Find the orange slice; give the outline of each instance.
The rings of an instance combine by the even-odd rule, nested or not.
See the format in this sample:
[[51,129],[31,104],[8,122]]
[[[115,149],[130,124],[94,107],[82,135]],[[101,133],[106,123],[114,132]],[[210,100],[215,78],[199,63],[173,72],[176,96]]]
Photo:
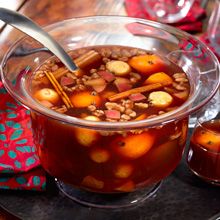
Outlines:
[[164,63],[160,57],[154,54],[150,55],[151,54],[147,54],[145,55],[141,55],[132,57],[128,62],[130,66],[134,68],[136,70],[144,74],[151,74],[157,72],[164,64]]
[[200,145],[209,150],[217,152],[220,150],[220,135],[214,132],[207,130],[201,130],[200,132],[196,132],[193,137],[195,143],[199,144]]
[[122,137],[122,136],[117,138],[111,143],[112,145],[115,149],[117,153],[129,159],[136,159],[142,156],[148,152],[152,146],[154,142],[154,136],[146,132],[144,132],[140,134],[133,134],[129,135],[126,137]]
[[170,76],[163,72],[157,72],[159,73],[155,73],[151,75],[145,80],[144,84],[148,84],[161,83],[163,85],[167,85],[172,84],[173,80]]
[[101,102],[101,99],[99,95],[97,94],[93,94],[92,92],[86,91],[81,91],[83,92],[78,92],[73,94],[70,98],[71,101],[74,107],[78,108],[82,108],[87,107],[90,105],[100,106]]

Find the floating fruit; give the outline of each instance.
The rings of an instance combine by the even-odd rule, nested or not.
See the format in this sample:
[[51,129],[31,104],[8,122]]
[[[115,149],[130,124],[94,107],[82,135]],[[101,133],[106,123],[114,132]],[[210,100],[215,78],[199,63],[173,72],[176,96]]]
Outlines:
[[98,74],[99,75],[105,80],[108,82],[112,82],[115,78],[115,77],[111,72],[107,71],[99,71]]
[[115,120],[120,119],[121,115],[120,111],[114,110],[105,110],[105,114],[106,118],[113,119],[117,119]]
[[99,148],[101,147],[97,148],[93,148],[90,152],[90,157],[94,162],[98,163],[102,163],[106,162],[110,159],[110,155],[109,151],[103,148]]
[[[77,138],[78,143],[84,146],[89,147],[95,143],[99,138],[99,133],[97,131],[89,129],[76,127],[74,130],[75,136],[76,140]],[[83,118],[86,120],[95,121],[100,121],[100,119],[99,118],[95,116],[90,115]]]
[[95,177],[89,175],[85,177],[84,177],[82,181],[82,185],[90,188],[98,189],[102,189],[104,186],[104,182],[95,178]]
[[125,163],[124,164],[120,164],[116,166],[114,173],[116,177],[121,178],[125,178],[129,177],[132,173],[134,169],[134,168],[131,164]]
[[84,82],[85,85],[90,86],[97,92],[101,92],[105,90],[103,89],[105,89],[107,85],[105,80],[102,78],[96,78],[94,79],[88,80]]
[[101,120],[97,117],[92,115],[89,115],[84,117],[85,120],[95,121],[99,121]]
[[164,63],[159,56],[152,54],[147,54],[145,55],[140,55],[132,57],[128,62],[130,66],[134,68],[135,70],[140,72],[144,74],[151,74],[157,72],[164,64]]
[[95,143],[99,138],[99,133],[97,131],[83,128],[76,128],[74,129],[76,140],[77,138],[78,143],[84,146],[89,147]]
[[100,93],[105,90],[105,89],[107,85],[105,84],[106,85],[94,86],[93,85],[93,89],[97,92]]
[[207,149],[211,151],[218,152],[219,152],[220,148],[220,135],[210,130],[202,130],[198,132],[195,133],[197,134],[193,136],[193,141],[198,144]]
[[107,70],[108,70],[113,73],[117,76],[124,76],[128,74],[129,72],[130,74],[131,69],[129,65],[126,62],[117,60],[115,60],[108,62],[106,65]]
[[188,98],[189,92],[188,90],[183,90],[185,91],[181,91],[173,93],[172,94],[173,96],[181,100],[182,101],[186,100]]
[[172,84],[173,80],[170,76],[163,72],[157,72],[159,73],[155,73],[151,75],[145,80],[144,84],[148,84],[161,83],[163,85],[167,85]]
[[146,96],[142,95],[144,94],[138,93],[134,93],[136,94],[131,94],[129,97],[130,100],[136,102],[137,101],[141,101],[146,99]]
[[130,192],[134,190],[135,186],[134,182],[130,180],[126,182],[120,186],[115,189],[115,190],[123,192]]
[[163,91],[154,91],[156,92],[151,92],[149,95],[148,100],[151,104],[151,105],[156,107],[165,108],[169,106],[172,102],[173,100],[172,96],[168,93]]
[[75,80],[71,77],[62,76],[60,82],[61,85],[63,86],[67,86],[71,85],[75,83]]
[[100,106],[101,102],[101,100],[100,96],[96,93],[91,92],[87,91],[83,91],[81,92],[77,92],[73,94],[70,98],[71,101],[74,107],[78,108],[82,108],[87,107],[90,105]]
[[144,132],[140,134],[131,134],[125,137],[122,137],[122,136],[115,139],[111,144],[115,149],[117,153],[129,159],[136,159],[142,156],[148,152],[152,146],[154,142],[154,136],[149,133],[145,132]]
[[48,88],[45,88],[41,89],[36,92],[35,91],[34,97],[39,101],[47,101],[53,104],[57,104],[57,103],[60,99],[59,95],[55,90]]
[[133,120],[143,120],[147,118],[147,114],[144,113],[140,115]]
[[76,140],[77,138],[78,143],[84,146],[89,147],[95,143],[99,138],[99,135],[97,131],[83,128],[76,128],[74,129]]
[[114,82],[114,83],[116,86],[119,92],[121,92],[129,90],[132,88],[132,85],[130,80],[125,78],[119,77],[117,77]]

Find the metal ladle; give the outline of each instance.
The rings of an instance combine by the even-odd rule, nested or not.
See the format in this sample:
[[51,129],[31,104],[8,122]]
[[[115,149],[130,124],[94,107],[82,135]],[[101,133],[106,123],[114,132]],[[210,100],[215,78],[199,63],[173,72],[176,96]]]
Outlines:
[[51,36],[35,23],[30,19],[23,15],[11,10],[3,8],[0,8],[0,20],[4,21],[5,23],[10,25],[28,35],[43,45],[55,55],[59,58],[62,63],[72,72],[78,69],[78,68],[71,58],[65,51],[58,42],[55,41]]

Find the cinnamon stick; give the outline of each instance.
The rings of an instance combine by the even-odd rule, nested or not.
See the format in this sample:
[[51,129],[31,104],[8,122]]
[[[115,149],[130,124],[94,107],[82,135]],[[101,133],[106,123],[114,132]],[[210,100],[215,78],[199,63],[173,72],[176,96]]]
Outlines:
[[75,64],[80,68],[84,68],[89,65],[100,60],[101,59],[101,55],[97,52],[95,50],[91,50],[86,53],[80,56],[74,60]]
[[69,98],[65,92],[62,88],[59,83],[51,72],[47,71],[45,71],[46,76],[53,86],[54,88],[60,96],[62,99],[67,108],[69,108],[73,107],[73,106]]
[[[52,74],[54,75],[55,79],[61,78],[62,76],[68,72],[70,71],[64,67],[60,67],[60,68],[53,72]],[[43,77],[39,79],[40,82],[45,84],[49,83],[49,80],[47,76],[43,76]]]
[[53,74],[56,79],[60,78],[65,74],[69,72],[69,70],[65,67],[62,67],[58,68],[55,72],[54,70]]
[[145,86],[139,87],[129,90],[113,95],[109,97],[108,96],[109,101],[114,101],[130,96],[132,94],[138,93],[147,92],[163,87],[164,86],[160,83],[153,83],[155,84],[150,84]]
[[[75,64],[80,68],[83,68],[93,63],[94,62],[95,62],[102,58],[101,57],[99,53],[93,50],[91,50],[86,53],[80,56],[74,60]],[[56,79],[61,77],[68,72],[70,71],[65,67],[60,67],[60,68],[53,72],[53,76],[54,75]],[[77,73],[77,69],[76,71],[76,75],[78,75]],[[75,70],[74,73],[75,75]]]
[[[91,50],[86,53],[80,56],[74,60],[75,64],[80,68],[78,69],[84,68],[89,65],[95,62],[96,62],[101,59],[101,57],[99,53],[94,50]],[[69,70],[65,67],[61,67],[52,73],[56,79],[60,78],[65,74],[69,72]],[[82,72],[78,70],[75,70],[73,74],[77,76],[81,75]],[[47,83],[48,81],[47,77],[43,77],[39,80],[44,83]]]

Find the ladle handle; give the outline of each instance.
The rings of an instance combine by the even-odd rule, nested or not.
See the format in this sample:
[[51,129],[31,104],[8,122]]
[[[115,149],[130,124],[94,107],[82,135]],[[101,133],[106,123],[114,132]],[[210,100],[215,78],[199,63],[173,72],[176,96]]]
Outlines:
[[64,65],[71,71],[74,71],[78,69],[78,68],[72,60],[71,58],[59,44],[46,32],[30,19],[23,15],[11,10],[3,8],[0,8],[0,20],[1,20],[19,30],[33,38],[39,42],[47,48],[55,55],[59,58]]

